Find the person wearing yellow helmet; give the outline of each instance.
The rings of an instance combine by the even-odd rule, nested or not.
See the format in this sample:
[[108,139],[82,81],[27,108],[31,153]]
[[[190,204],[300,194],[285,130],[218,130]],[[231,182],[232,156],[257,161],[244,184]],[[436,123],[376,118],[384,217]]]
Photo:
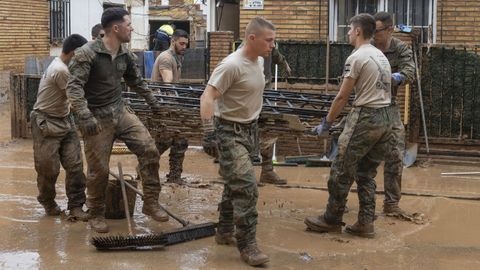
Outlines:
[[164,24],[155,32],[154,41],[154,46],[153,50],[156,51],[164,51],[168,49],[169,50],[171,37],[174,31],[174,27],[171,26],[173,25],[168,24]]

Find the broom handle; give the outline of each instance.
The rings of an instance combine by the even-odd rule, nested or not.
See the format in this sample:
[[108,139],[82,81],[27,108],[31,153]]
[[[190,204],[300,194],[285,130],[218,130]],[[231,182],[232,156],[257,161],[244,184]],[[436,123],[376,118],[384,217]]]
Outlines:
[[[158,205],[170,216],[176,220],[184,226],[186,226],[190,223],[189,222],[175,215],[167,209],[160,204]],[[128,182],[124,181],[124,184],[135,192],[143,198],[144,196],[142,192]],[[109,174],[118,179],[119,179],[119,176],[114,173],[111,171],[110,170]]]
[[126,183],[123,178],[123,173],[121,164],[119,161],[118,166],[119,175],[118,179],[120,182],[122,193],[123,200],[124,204],[124,209],[126,216],[128,225],[129,235],[131,236],[133,235],[133,231],[132,230],[130,216],[128,202],[125,185]]

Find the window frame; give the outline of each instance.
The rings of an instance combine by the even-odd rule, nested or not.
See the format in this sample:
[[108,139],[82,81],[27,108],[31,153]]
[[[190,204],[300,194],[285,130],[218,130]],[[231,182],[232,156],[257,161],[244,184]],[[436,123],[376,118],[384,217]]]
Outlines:
[[64,39],[70,35],[71,31],[71,0],[48,0],[49,4],[49,38],[51,44],[57,44],[62,43]]
[[[331,41],[338,42],[338,33],[339,27],[345,25],[339,25],[338,21],[339,17],[339,0],[329,0],[329,4],[332,10],[329,13],[329,38]],[[438,0],[428,0],[428,21],[426,26],[414,26],[420,28],[427,28],[432,27],[432,40],[428,42],[436,43],[437,17],[437,6]],[[377,0],[377,11],[384,11],[388,12],[389,0]],[[407,12],[407,21],[410,22],[411,12]],[[416,0],[407,0],[407,6],[410,7],[410,3]],[[358,7],[357,9],[354,14],[358,14]],[[406,25],[411,26],[410,23]]]

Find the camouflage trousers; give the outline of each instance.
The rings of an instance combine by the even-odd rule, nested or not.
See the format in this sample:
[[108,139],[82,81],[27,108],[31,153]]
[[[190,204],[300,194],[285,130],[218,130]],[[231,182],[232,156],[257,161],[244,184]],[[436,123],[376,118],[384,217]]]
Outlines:
[[339,138],[339,147],[338,154],[332,164],[328,184],[329,197],[326,211],[325,212],[325,219],[332,224],[337,224],[341,222],[347,199],[348,194],[354,181],[357,183],[358,194],[360,207],[358,217],[358,221],[361,225],[373,222],[375,213],[375,196],[376,184],[374,178],[377,172],[377,168],[394,142],[392,131],[392,108],[388,107],[377,109],[362,107],[352,108],[352,110],[347,117],[345,128]]
[[155,142],[156,146],[159,152],[160,156],[166,151],[170,148],[169,159],[169,174],[167,174],[167,182],[179,182],[183,171],[183,164],[185,153],[188,148],[188,140],[185,138],[178,137],[178,135],[173,135],[169,136],[162,132],[161,131],[157,137],[156,135]]
[[256,179],[252,164],[251,157],[254,153],[258,127],[256,122],[249,124],[243,124],[227,121],[216,117],[215,122],[215,130],[217,138],[219,141],[219,152],[220,174],[223,178],[225,182],[221,201],[219,205],[219,223],[218,228],[219,232],[233,232],[236,228],[237,247],[241,249],[256,242],[256,227],[258,214],[256,208],[258,193]]
[[161,189],[159,177],[159,154],[154,141],[146,128],[129,107],[122,105],[115,105],[93,110],[92,112],[103,129],[99,134],[92,136],[84,136],[85,149],[86,159],[88,164],[87,185],[87,205],[92,216],[104,216],[105,212],[105,194],[108,182],[110,157],[114,141],[118,139],[124,142],[130,151],[136,155],[139,163],[137,167],[143,181],[144,201],[147,202],[157,203],[159,195]]
[[68,209],[72,209],[78,207],[82,207],[85,202],[85,176],[83,172],[83,166],[80,142],[72,120],[70,116],[63,118],[55,118],[39,112],[33,111],[30,116],[32,130],[34,157],[35,169],[37,173],[37,185],[39,192],[37,199],[43,206],[50,207],[56,204],[54,200],[56,196],[55,186],[60,170],[60,164],[65,170],[65,183],[66,193],[68,200]]
[[398,205],[401,197],[401,182],[403,167],[403,158],[405,147],[405,130],[401,118],[400,111],[398,105],[392,105],[391,107],[393,128],[392,129],[394,137],[394,142],[391,150],[387,151],[385,158],[384,173],[384,188],[385,192],[384,203],[386,205]]

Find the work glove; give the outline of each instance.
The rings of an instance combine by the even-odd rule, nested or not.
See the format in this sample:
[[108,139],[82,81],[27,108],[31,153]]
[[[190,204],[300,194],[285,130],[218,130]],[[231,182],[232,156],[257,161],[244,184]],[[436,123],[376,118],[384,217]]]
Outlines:
[[326,117],[324,117],[319,125],[315,127],[312,131],[312,133],[318,136],[323,136],[328,135],[328,133],[332,125],[333,124],[326,121]]
[[90,112],[89,114],[85,115],[86,114],[79,116],[78,122],[79,120],[79,128],[83,136],[93,136],[98,134],[102,131],[102,127],[101,126],[96,119]]
[[160,104],[153,94],[153,93],[150,92],[144,97],[147,103],[150,107],[150,108],[153,112],[158,111],[161,109],[161,105]]
[[211,156],[215,158],[218,158],[218,141],[215,134],[213,124],[213,120],[209,119],[211,120],[204,120],[202,121],[203,127],[203,136],[202,145],[204,152]]
[[398,72],[391,74],[392,85],[394,86],[398,86],[403,84],[405,80],[405,76]]

